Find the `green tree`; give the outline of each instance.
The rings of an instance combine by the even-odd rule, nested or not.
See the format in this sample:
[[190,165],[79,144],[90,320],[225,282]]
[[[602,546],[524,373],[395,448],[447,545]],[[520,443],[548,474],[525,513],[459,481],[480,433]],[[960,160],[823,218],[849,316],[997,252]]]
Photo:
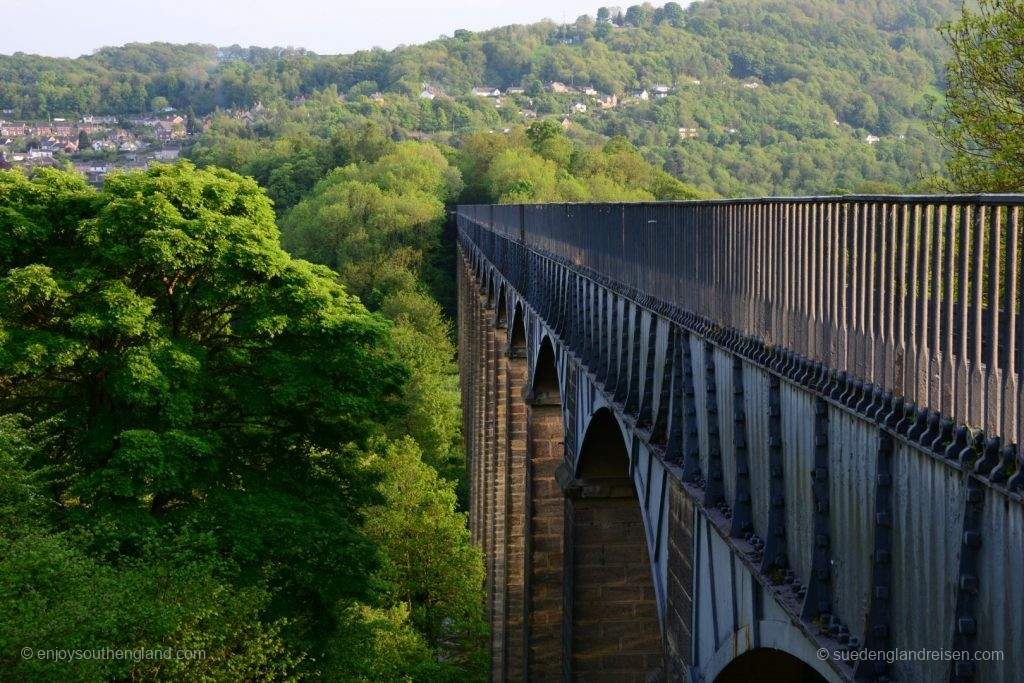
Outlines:
[[[47,470],[33,469],[31,463],[51,447],[53,419],[28,426],[23,416],[0,415],[0,670],[16,679],[48,681],[92,681],[104,679],[165,679],[194,680],[287,679],[301,657],[289,653],[280,633],[285,622],[263,623],[261,614],[270,600],[270,593],[259,585],[238,589],[226,580],[233,575],[231,563],[210,555],[196,557],[180,539],[165,538],[159,546],[150,546],[142,556],[108,563],[87,553],[88,534],[82,528],[55,532],[48,521],[57,505],[46,490]],[[72,664],[19,655],[25,644],[41,648],[154,650],[187,648],[204,650],[205,657],[179,660],[83,659]]]
[[954,54],[948,65],[946,107],[937,131],[954,153],[948,168],[953,181],[962,191],[1024,191],[1024,3],[1017,0],[979,0],[976,10],[964,5],[960,19],[941,28]]
[[547,119],[540,121],[536,121],[530,124],[526,131],[526,135],[536,150],[546,141],[554,138],[561,137],[563,132],[558,122],[553,119]]
[[354,168],[335,170],[318,184],[314,191],[282,218],[284,246],[297,255],[325,265],[337,271],[347,286],[375,308],[394,286],[387,286],[388,278],[396,273],[388,265],[397,265],[408,274],[408,282],[412,283],[423,264],[423,251],[438,237],[440,220],[444,217],[443,202],[424,192],[402,193],[384,190],[374,183],[356,179],[360,172]]
[[462,664],[482,675],[486,669],[483,644],[486,634],[480,588],[485,576],[481,552],[470,545],[465,513],[457,512],[453,484],[438,478],[436,472],[421,461],[419,450],[410,438],[388,444],[378,443],[374,449],[374,463],[385,472],[381,487],[384,503],[367,510],[366,534],[380,544],[384,558],[378,574],[395,601],[411,606],[411,620],[444,661]]
[[62,503],[55,515],[60,526],[91,529],[90,549],[100,557],[145,558],[146,549],[167,535],[184,537],[207,553],[233,558],[245,583],[268,581],[274,596],[266,608],[267,619],[289,618],[286,636],[293,651],[324,658],[325,639],[333,627],[330,608],[342,600],[367,596],[376,559],[373,544],[359,532],[360,510],[373,499],[372,487],[350,446],[381,430],[379,425],[401,412],[399,395],[407,373],[388,350],[388,327],[345,292],[328,269],[293,259],[281,249],[271,207],[256,184],[223,170],[201,170],[184,163],[110,177],[100,194],[73,175],[43,170],[32,182],[17,172],[0,172],[0,413],[19,413],[52,429],[35,465],[50,468],[50,497]]
[[556,164],[521,148],[512,148],[499,153],[491,162],[487,175],[488,183],[501,203],[528,203],[558,201],[556,174],[558,170]]
[[203,130],[203,123],[197,115],[193,106],[191,104],[186,111],[186,130],[189,135],[199,135]]
[[434,145],[403,141],[373,163],[354,164],[330,173],[313,192],[282,218],[284,245],[295,253],[336,269],[347,288],[392,322],[391,340],[399,357],[411,370],[404,397],[409,409],[386,424],[389,435],[411,434],[423,451],[425,460],[451,480],[463,480],[457,380],[450,326],[421,283],[426,279],[442,280],[445,276],[436,274],[428,256],[437,249],[445,200],[455,198],[462,189],[461,175]]
[[397,354],[411,370],[405,396],[410,409],[387,426],[389,433],[396,438],[402,435],[410,435],[422,451],[424,461],[449,481],[457,482],[465,478],[460,424],[461,416],[458,385],[458,369],[453,361],[455,353],[451,326],[443,316],[439,304],[418,287],[407,287],[397,290],[384,301],[379,311],[392,322],[392,338]]
[[682,28],[685,23],[685,15],[681,6],[675,2],[666,2],[662,9],[662,15],[665,21],[675,28]]
[[625,23],[635,27],[643,27],[649,24],[653,18],[653,14],[650,5],[633,5],[628,7],[625,16]]

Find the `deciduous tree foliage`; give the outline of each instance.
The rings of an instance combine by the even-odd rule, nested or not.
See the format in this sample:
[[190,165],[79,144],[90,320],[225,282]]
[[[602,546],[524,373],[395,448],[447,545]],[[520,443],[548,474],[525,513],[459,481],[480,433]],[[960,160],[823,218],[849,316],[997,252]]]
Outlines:
[[1024,190],[1024,3],[1016,0],[979,0],[975,9],[964,4],[960,20],[942,27],[954,54],[948,65],[945,115],[936,130],[954,152],[948,166],[951,178],[962,191],[998,191],[1019,192]]
[[480,551],[470,546],[465,514],[457,512],[454,484],[439,478],[436,472],[421,461],[419,449],[409,437],[389,444],[376,444],[371,462],[386,472],[381,486],[384,502],[367,510],[366,534],[381,546],[383,561],[377,575],[397,602],[411,607],[410,618],[430,646],[443,653],[445,661],[481,675],[486,673],[485,641],[486,629],[479,593],[484,577]]
[[487,202],[522,203],[572,201],[645,201],[701,198],[707,195],[653,166],[622,136],[615,136],[599,151],[569,139],[556,121],[535,122],[521,135],[515,130],[508,135],[478,134],[471,136],[460,149],[464,173],[470,177],[484,169],[482,185],[479,181],[471,188],[475,200]]
[[370,163],[354,164],[330,172],[304,200],[282,218],[283,245],[297,255],[329,266],[340,274],[347,288],[375,308],[386,295],[388,287],[374,295],[384,284],[384,274],[396,263],[416,277],[423,274],[425,252],[436,245],[444,215],[444,202],[457,196],[462,188],[461,177],[434,146],[409,141],[396,145],[391,152]]
[[[229,172],[181,164],[111,177],[99,193],[73,175],[45,170],[31,180],[16,172],[0,172],[0,454],[5,458],[0,490],[2,644],[57,641],[61,645],[206,647],[211,659],[204,664],[81,669],[85,681],[101,677],[248,679],[276,678],[350,668],[352,654],[336,634],[357,630],[387,647],[385,633],[397,633],[392,659],[402,660],[403,642],[414,643],[425,672],[436,666],[442,643],[425,632],[427,621],[402,615],[401,598],[375,576],[387,550],[364,529],[364,511],[387,498],[376,483],[385,474],[363,453],[367,440],[407,413],[403,393],[410,373],[397,359],[388,324],[346,292],[329,269],[294,259],[281,249],[269,202],[255,183]],[[55,670],[38,663],[15,665],[29,677],[52,678]],[[37,505],[15,505],[19,498],[35,499]],[[6,653],[0,663],[14,668]]]
[[64,415],[64,460],[76,480],[69,492],[84,502],[127,501],[158,515],[202,499],[215,491],[235,489],[277,462],[313,463],[321,453],[366,436],[377,417],[393,412],[405,371],[383,352],[387,329],[335,283],[328,270],[290,258],[280,247],[271,209],[255,183],[222,171],[200,171],[185,163],[111,178],[102,193],[94,193],[75,177],[47,171],[31,182],[14,172],[0,178],[0,209],[4,225],[0,265],[0,319],[3,323],[0,371],[7,384],[0,409],[20,412],[36,420]]
[[443,279],[445,274],[434,274],[433,257],[441,248],[439,237],[445,214],[445,202],[453,200],[463,188],[460,174],[434,145],[408,141],[397,144],[381,157],[333,170],[308,195],[281,218],[283,244],[295,254],[334,268],[346,288],[391,321],[393,348],[410,370],[405,395],[408,411],[388,421],[386,432],[394,436],[411,435],[423,451],[424,460],[451,480],[464,480],[457,377],[450,325],[422,283],[428,278]]

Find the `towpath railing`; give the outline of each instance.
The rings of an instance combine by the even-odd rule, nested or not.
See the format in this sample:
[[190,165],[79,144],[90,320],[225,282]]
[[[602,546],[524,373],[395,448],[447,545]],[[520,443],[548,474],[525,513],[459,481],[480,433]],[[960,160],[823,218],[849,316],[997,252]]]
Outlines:
[[460,206],[463,219],[537,250],[552,254],[739,332],[844,373],[959,424],[978,429],[1008,445],[1020,445],[1024,420],[1019,372],[1024,363],[1024,331],[1021,312],[1022,195],[957,195],[947,196],[822,197],[658,203]]

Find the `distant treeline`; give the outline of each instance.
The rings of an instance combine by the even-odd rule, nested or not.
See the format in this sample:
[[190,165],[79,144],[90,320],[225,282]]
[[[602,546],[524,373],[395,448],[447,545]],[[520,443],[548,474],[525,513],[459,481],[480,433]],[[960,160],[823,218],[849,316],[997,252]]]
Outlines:
[[300,49],[227,47],[157,43],[108,47],[74,60],[25,55],[0,56],[0,108],[17,118],[82,114],[122,114],[146,111],[154,97],[165,97],[172,106],[205,114],[219,107],[246,107],[278,97],[292,98],[334,86],[341,94],[360,84],[372,83],[379,91],[415,95],[427,81],[453,96],[466,95],[474,85],[506,86],[555,80],[591,85],[603,93],[618,94],[656,82],[672,84],[682,79],[758,78],[770,85],[794,79],[826,86],[821,97],[839,113],[864,103],[850,98],[865,91],[881,108],[877,115],[867,106],[865,124],[877,116],[910,113],[922,88],[936,81],[944,46],[934,27],[955,12],[958,3],[940,0],[835,3],[824,0],[752,3],[741,0],[696,1],[683,11],[673,2],[658,10],[648,5],[631,6],[621,17],[595,7],[597,20],[585,15],[569,26],[547,23],[506,27],[478,33],[456,30],[453,37],[387,51],[379,49],[326,57]]

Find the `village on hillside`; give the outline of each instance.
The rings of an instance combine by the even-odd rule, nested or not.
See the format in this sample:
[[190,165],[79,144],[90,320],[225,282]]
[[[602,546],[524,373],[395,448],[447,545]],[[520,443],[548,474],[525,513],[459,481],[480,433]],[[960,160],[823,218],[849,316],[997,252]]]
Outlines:
[[114,169],[145,168],[149,163],[173,161],[179,157],[182,145],[189,135],[190,128],[186,117],[169,108],[163,111],[143,116],[124,117],[87,115],[73,121],[62,118],[53,118],[47,121],[10,121],[0,118],[0,168],[20,167],[27,169],[44,166],[65,167],[68,162],[92,183],[100,184],[105,176]]

